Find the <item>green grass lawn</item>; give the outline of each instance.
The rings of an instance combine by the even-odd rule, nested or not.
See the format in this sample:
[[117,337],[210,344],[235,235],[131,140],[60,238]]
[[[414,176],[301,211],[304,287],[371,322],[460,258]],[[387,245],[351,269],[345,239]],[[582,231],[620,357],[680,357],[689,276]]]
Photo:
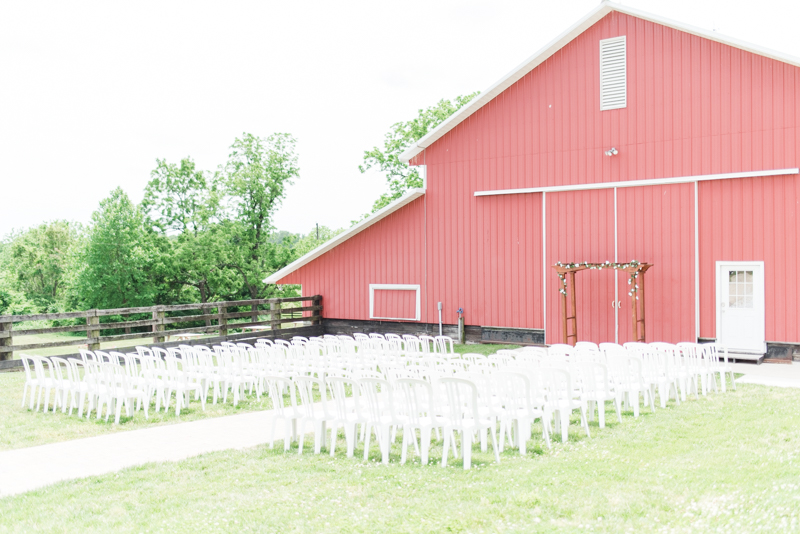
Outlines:
[[371,448],[370,461],[363,464],[358,446],[354,460],[344,457],[344,439],[340,436],[336,457],[281,452],[281,447],[219,452],[175,463],[146,465],[103,476],[62,483],[40,490],[0,500],[0,532],[49,531],[181,532],[212,531],[313,532],[800,532],[800,390],[741,385],[736,392],[712,394],[635,418],[627,412],[619,425],[609,406],[608,428],[600,430],[594,422],[591,439],[575,426],[569,442],[544,451],[536,428],[526,457],[508,449],[496,465],[491,454],[473,450],[474,469],[465,473],[457,461],[444,470],[439,465],[442,443],[433,445],[431,465],[399,464],[399,442],[393,447],[390,466],[380,465],[377,447]]
[[[106,423],[105,416],[98,421],[93,411],[91,419],[78,418],[74,411],[72,416],[61,413],[60,409],[55,413],[33,412],[26,407],[21,407],[23,388],[25,373],[17,372],[0,373],[0,451],[95,436],[108,433],[139,429],[164,424],[170,424],[271,408],[271,402],[264,396],[257,400],[254,393],[243,400],[234,408],[232,404],[232,395],[228,394],[228,402],[224,404],[220,401],[215,405],[211,404],[210,397],[204,412],[199,401],[191,401],[188,409],[181,410],[181,416],[175,416],[174,409],[175,404],[174,395],[171,403],[172,411],[155,413],[153,403],[149,415],[149,419],[145,419],[143,411],[134,412],[134,416],[129,418],[124,415],[124,409],[119,425],[113,425],[113,414]],[[51,404],[53,396],[51,391]]]

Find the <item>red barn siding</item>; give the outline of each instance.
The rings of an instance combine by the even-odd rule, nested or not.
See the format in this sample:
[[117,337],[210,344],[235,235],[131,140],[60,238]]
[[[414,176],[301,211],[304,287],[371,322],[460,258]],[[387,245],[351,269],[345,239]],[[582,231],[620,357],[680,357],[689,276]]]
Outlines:
[[[645,312],[648,340],[675,343],[696,338],[695,326],[694,184],[670,185],[618,189],[618,252],[620,261],[637,260],[655,265],[645,276],[646,287]],[[619,276],[619,291],[620,309],[619,330],[620,340],[627,341],[633,339],[628,279],[628,275],[622,272]]]
[[799,342],[798,327],[800,320],[800,278],[798,271],[800,258],[800,177],[794,176],[757,178],[700,183],[699,188],[699,222],[700,244],[701,313],[700,336],[706,338],[716,338],[716,284],[715,261],[764,261],[766,341]]
[[[328,252],[285,277],[280,284],[302,284],[302,295],[323,295],[324,316],[332,318],[369,319],[369,284],[421,284],[423,303],[425,299],[424,251],[425,197],[416,200],[347,240]],[[422,321],[428,321],[423,308]]]
[[[527,198],[530,210],[540,206],[538,194],[463,199],[474,191],[649,179],[792,167],[797,165],[798,84],[799,68],[616,12],[608,15],[425,150],[417,161],[427,165],[429,192],[428,239],[459,241],[451,230],[450,209],[475,202],[475,218],[484,230],[482,243],[472,242],[461,247],[491,245],[490,252],[498,257],[478,266],[489,270],[492,287],[478,287],[479,296],[491,300],[479,322],[481,311],[466,316],[468,324],[519,326],[502,320],[501,310],[513,309],[505,303],[509,280],[519,280],[508,244],[522,219],[540,220],[540,212],[498,210],[498,198]],[[645,221],[652,236],[670,236],[668,241],[648,241],[625,223],[618,260],[636,259],[653,262],[648,310],[650,338],[675,341],[695,336],[693,185],[680,186],[678,212],[666,208],[644,191],[619,189],[620,196],[639,195],[649,198],[656,213],[621,206],[620,219]],[[599,40],[620,35],[627,36],[628,64],[628,106],[622,110],[599,111]],[[586,244],[575,228],[559,233],[548,227],[548,267],[555,261],[594,261],[597,243]],[[553,329],[560,327],[553,303],[559,300],[554,275],[547,274],[547,341],[554,342]],[[448,296],[453,288],[467,286],[466,280],[440,273],[439,293]],[[553,257],[551,249],[554,240],[575,240],[574,256]],[[608,337],[605,311],[596,326],[589,322],[581,331]],[[625,341],[629,332],[627,302],[622,299],[620,341]],[[534,312],[525,327],[544,328],[544,324]],[[526,292],[532,300],[542,298],[535,292],[518,285],[512,292]],[[777,339],[800,339],[796,326]],[[592,321],[601,308],[600,301],[587,307]],[[541,280],[541,266],[533,262],[534,276],[524,281]],[[445,322],[455,322],[453,306],[445,308]],[[602,153],[614,145],[620,154],[610,159]],[[575,214],[583,208],[580,202],[564,210]],[[542,232],[536,222],[529,233],[534,236]],[[611,301],[604,289],[598,299]],[[428,270],[440,267],[429,259]],[[675,282],[677,293],[666,289]],[[796,243],[785,243],[794,250]]]
[[458,307],[464,308],[466,322],[470,324],[533,328],[542,324],[542,299],[541,272],[542,257],[541,226],[541,202],[531,196],[497,197],[486,202],[475,198],[467,188],[463,191],[452,204],[432,193],[427,194],[428,202],[441,202],[441,211],[429,210],[427,224],[442,228],[441,232],[429,232],[427,257],[429,292],[427,310],[429,317],[438,317],[437,303],[442,301],[444,321],[453,324],[456,320]]
[[402,319],[412,319],[416,317],[416,291],[412,290],[387,290],[376,289],[374,292],[374,306],[373,311],[375,317]]
[[[613,190],[608,189],[546,194],[547,262],[548,266],[547,279],[547,325],[546,338],[549,343],[562,342],[560,282],[559,278],[550,266],[557,262],[569,262],[584,261],[595,263],[614,261],[615,244],[614,231],[614,201]],[[601,342],[615,342],[614,310],[611,305],[614,298],[614,271],[587,270],[576,274],[576,298],[579,339]]]
[[[541,193],[475,198],[474,191],[572,185],[798,167],[800,68],[613,11],[451,130],[414,158],[414,163],[427,165],[427,195],[286,277],[281,283],[302,283],[304,294],[323,293],[326,317],[368,319],[368,283],[422,283],[422,322],[435,322],[438,302],[444,302],[443,322],[455,324],[457,307],[464,308],[467,325],[546,328],[548,343],[559,340],[558,284],[550,266],[554,261],[611,261],[615,236],[619,261],[635,259],[655,264],[648,276],[648,338],[675,341],[695,337],[694,184],[617,190],[617,236],[613,230],[613,191],[547,193],[547,252],[543,259]],[[767,339],[774,341],[800,341],[797,304],[800,292],[794,267],[798,259],[798,180],[796,176],[705,182],[699,184],[700,336],[714,337],[714,262],[718,259],[763,259],[766,263]],[[579,274],[580,338],[598,341],[614,338],[609,326],[614,276],[604,272]],[[622,35],[627,39],[627,108],[599,111],[599,40]],[[620,284],[620,342],[629,335],[627,292]],[[609,158],[602,153],[613,146],[620,152]],[[547,307],[544,311],[543,279],[546,275]]]

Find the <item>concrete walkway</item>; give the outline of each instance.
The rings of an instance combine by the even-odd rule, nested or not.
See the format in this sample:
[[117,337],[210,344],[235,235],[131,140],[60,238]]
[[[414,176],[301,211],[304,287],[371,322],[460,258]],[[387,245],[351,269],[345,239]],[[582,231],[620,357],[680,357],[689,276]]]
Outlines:
[[[0,452],[0,497],[21,493],[65,480],[100,475],[151,462],[177,461],[205,453],[229,449],[240,449],[268,443],[271,423],[271,411],[261,411],[130,431],[33,447]],[[276,447],[283,447],[283,423],[279,421],[276,430]]]
[[800,388],[800,363],[780,364],[763,364],[759,365],[742,363],[730,364],[736,373],[742,373],[745,375],[736,380],[737,384],[755,384],[769,386]]

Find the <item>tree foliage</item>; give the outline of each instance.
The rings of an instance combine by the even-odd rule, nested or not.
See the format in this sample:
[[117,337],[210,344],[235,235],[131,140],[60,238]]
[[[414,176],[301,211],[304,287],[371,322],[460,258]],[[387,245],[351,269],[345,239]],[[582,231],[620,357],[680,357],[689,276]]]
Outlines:
[[[208,178],[205,172],[196,169],[193,159],[186,157],[178,165],[157,158],[157,167],[151,172],[151,180],[146,187],[142,206],[148,230],[156,234],[156,241],[161,252],[156,271],[160,273],[163,281],[157,301],[195,301],[199,299],[203,303],[236,293],[236,281],[220,266],[225,263],[224,253],[226,238],[221,234],[219,220],[221,215],[220,198],[214,180]],[[186,287],[193,289],[190,293],[185,292]]]
[[65,289],[65,274],[69,266],[70,256],[78,241],[81,230],[80,225],[61,220],[42,224],[22,232],[11,233],[3,249],[3,269],[7,290],[23,296],[29,301],[23,307],[35,306],[42,309],[49,309],[62,297]]
[[307,234],[299,238],[293,246],[295,255],[298,258],[308,253],[337,235],[343,231],[343,229],[333,230],[325,226],[320,226],[313,229]]
[[164,233],[197,234],[208,227],[218,213],[219,201],[216,189],[206,178],[206,173],[197,169],[193,160],[188,157],[181,160],[179,164],[172,164],[162,159],[156,159],[157,167],[151,173],[151,180],[146,187],[143,201],[141,206],[143,212],[158,230]]
[[279,133],[263,138],[246,133],[232,144],[228,161],[218,174],[217,182],[226,202],[227,218],[221,230],[228,236],[227,259],[225,266],[238,272],[250,298],[259,298],[268,288],[262,281],[267,275],[283,267],[293,259],[292,251],[281,243],[271,242],[270,238],[274,229],[272,217],[284,198],[286,189],[299,175],[298,158],[295,150],[296,140],[289,134]]
[[154,261],[154,250],[144,226],[144,218],[140,209],[133,204],[122,188],[115,188],[109,197],[101,201],[99,209],[93,213],[87,239],[78,254],[78,268],[73,291],[82,308],[114,308],[152,305],[157,286],[151,275]]
[[395,123],[385,135],[383,148],[375,147],[364,152],[363,163],[358,169],[363,173],[373,168],[377,168],[385,175],[389,190],[376,200],[372,209],[374,213],[400,197],[410,189],[423,187],[422,179],[418,170],[400,161],[399,156],[413,144],[478,95],[479,91],[466,95],[458,96],[452,100],[442,99],[433,106],[418,111],[417,117],[409,121]]

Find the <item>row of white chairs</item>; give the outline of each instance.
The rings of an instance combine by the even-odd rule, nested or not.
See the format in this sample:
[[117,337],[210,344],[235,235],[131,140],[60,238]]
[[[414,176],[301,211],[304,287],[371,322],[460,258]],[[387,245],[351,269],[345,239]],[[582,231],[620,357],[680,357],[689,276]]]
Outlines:
[[[297,438],[296,424],[301,421],[301,444],[306,423],[313,421],[315,430],[329,421],[361,421],[363,440],[370,439],[364,425],[373,428],[385,459],[388,445],[381,421],[390,421],[389,427],[420,431],[426,458],[429,444],[429,430],[441,431],[457,455],[453,432],[461,432],[465,448],[477,430],[464,433],[464,419],[481,425],[481,449],[486,450],[488,428],[500,423],[500,451],[507,437],[523,454],[533,420],[541,419],[544,442],[548,445],[552,420],[566,442],[571,412],[580,411],[581,425],[589,436],[588,423],[597,411],[601,428],[605,426],[605,403],[612,400],[620,422],[622,405],[632,406],[637,417],[640,399],[653,410],[656,391],[664,407],[669,396],[685,400],[687,391],[716,389],[715,373],[720,374],[723,392],[728,372],[733,379],[725,351],[712,344],[628,344],[528,347],[520,351],[500,351],[488,357],[477,354],[456,354],[450,338],[416,338],[374,334],[270,341],[261,339],[255,345],[226,343],[214,347],[186,346],[170,349],[138,347],[135,354],[81,351],[82,360],[24,356],[31,410],[37,387],[47,409],[51,389],[55,394],[52,411],[77,408],[83,415],[84,399],[88,399],[87,418],[94,409],[99,419],[104,406],[118,424],[123,405],[128,415],[144,406],[146,418],[151,401],[167,410],[174,391],[177,413],[190,402],[192,393],[204,408],[209,389],[213,387],[213,402],[232,391],[234,405],[245,395],[245,388],[259,395],[268,393],[279,416],[293,423],[291,436]],[[346,403],[334,390],[342,387],[352,395]],[[352,451],[353,436],[344,423],[345,428],[348,450]],[[409,399],[408,388],[412,389],[421,401],[413,405]],[[316,432],[316,451],[324,441],[324,431]],[[301,393],[311,388],[318,394],[304,397]],[[497,454],[498,442],[492,429],[492,442]],[[321,398],[321,406],[313,407],[312,398]],[[469,466],[468,452],[464,449],[465,467]],[[412,425],[425,420],[426,429]],[[414,435],[415,450],[420,451]]]
[[[458,379],[470,381],[478,392],[479,411],[501,421],[501,443],[506,435],[524,451],[519,432],[516,439],[512,438],[510,425],[503,425],[504,415],[515,411],[501,401],[510,386],[497,380],[506,373],[517,373],[526,384],[528,405],[544,414],[543,432],[547,432],[551,415],[555,415],[556,430],[561,426],[562,440],[566,440],[570,413],[578,408],[581,412],[581,423],[588,435],[587,406],[592,418],[596,407],[603,428],[606,401],[613,401],[620,421],[622,404],[634,404],[634,415],[638,417],[639,397],[654,410],[653,400],[657,389],[664,407],[670,394],[680,403],[679,390],[685,394],[688,383],[693,383],[696,394],[698,382],[702,383],[704,395],[709,382],[716,389],[713,373],[720,372],[724,390],[727,373],[734,378],[727,364],[727,355],[715,345],[683,344],[679,345],[657,344],[608,345],[600,346],[586,344],[576,347],[527,348],[521,351],[501,351],[488,357],[477,354],[420,356],[414,353],[395,358],[390,354],[375,352],[365,355],[373,360],[367,368],[356,358],[349,360],[359,365],[348,367],[347,359],[319,360],[328,367],[286,367],[282,375],[276,375],[269,380],[282,380],[281,392],[291,388],[286,381],[299,381],[305,384],[312,377],[316,377],[318,391],[324,392],[323,377],[333,377],[334,383],[342,376],[356,377],[381,372],[366,380],[384,380],[386,384],[401,384],[403,380],[423,380],[441,395],[431,395],[432,400],[439,398],[441,418],[446,421],[454,408],[446,403],[442,380]],[[323,395],[323,411],[304,413],[293,396],[289,419],[313,420],[318,441],[320,425],[334,416],[325,412]],[[340,413],[339,419],[365,418],[356,399],[347,417]],[[349,385],[353,391],[363,391],[363,380]],[[295,340],[295,346],[309,346],[311,340]],[[394,412],[389,402],[382,411],[385,416]],[[289,409],[279,404],[280,399],[274,398],[273,403],[284,411]],[[388,442],[378,434],[382,449]],[[352,439],[346,431],[350,451]],[[326,383],[333,399],[332,385]],[[287,430],[285,446],[290,442]],[[403,427],[403,417],[396,424]],[[281,369],[279,361],[273,368]],[[725,361],[718,359],[721,352]]]

